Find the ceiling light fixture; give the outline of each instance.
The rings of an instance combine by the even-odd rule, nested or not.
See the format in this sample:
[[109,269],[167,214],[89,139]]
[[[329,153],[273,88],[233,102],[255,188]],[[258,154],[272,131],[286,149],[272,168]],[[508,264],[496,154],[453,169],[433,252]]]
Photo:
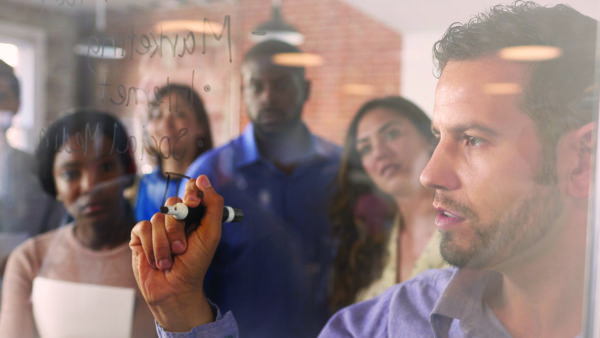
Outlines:
[[347,83],[349,84],[345,84],[342,88],[343,93],[348,95],[365,96],[370,96],[375,94],[375,88],[373,85],[358,83]]
[[222,25],[212,21],[184,20],[165,20],[167,21],[162,21],[156,24],[154,28],[159,31],[170,32],[176,32],[191,31],[201,33],[213,33],[218,32],[222,30]]
[[106,2],[101,0],[96,0],[95,21],[95,34],[76,44],[74,48],[74,52],[76,55],[100,59],[123,59],[125,56],[125,52],[122,48],[117,46],[114,38],[108,37],[105,35],[106,23],[106,16],[107,12],[106,7]]
[[253,29],[250,37],[252,41],[257,42],[272,39],[283,41],[293,45],[299,45],[303,43],[304,39],[303,35],[290,24],[284,20],[281,14],[281,4],[279,0],[273,0],[272,4],[271,15],[269,20],[260,24]]
[[483,88],[483,92],[486,94],[497,95],[503,95],[518,94],[522,92],[522,88],[519,83],[511,82],[497,82],[493,83],[486,83]]
[[273,64],[284,66],[293,67],[313,67],[322,65],[323,59],[320,55],[311,53],[279,53],[272,56],[272,60]]

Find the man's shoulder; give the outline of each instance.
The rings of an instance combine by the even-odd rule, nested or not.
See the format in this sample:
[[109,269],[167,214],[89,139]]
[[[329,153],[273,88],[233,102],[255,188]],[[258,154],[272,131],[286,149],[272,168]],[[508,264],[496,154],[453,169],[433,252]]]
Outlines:
[[328,157],[341,158],[343,151],[342,147],[313,133],[314,141],[315,139],[315,144],[319,153]]
[[202,159],[207,160],[213,160],[225,154],[234,154],[243,151],[242,146],[243,140],[242,136],[239,136],[222,145],[209,150],[205,152],[196,159],[198,160]]
[[427,336],[431,334],[431,330],[429,322],[429,316],[436,303],[456,270],[452,268],[427,270],[413,278],[390,288],[376,298],[349,306],[341,310],[332,317],[321,334],[322,337],[351,336],[387,336],[392,332],[411,332],[416,336]]

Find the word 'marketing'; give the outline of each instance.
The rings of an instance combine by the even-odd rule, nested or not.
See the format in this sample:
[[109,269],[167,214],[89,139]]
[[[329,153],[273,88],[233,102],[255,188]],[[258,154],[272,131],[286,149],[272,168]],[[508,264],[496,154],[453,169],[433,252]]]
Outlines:
[[202,55],[206,53],[206,44],[207,32],[212,33],[212,35],[217,41],[221,40],[226,32],[227,38],[229,62],[232,63],[230,16],[225,15],[222,27],[220,33],[214,32],[212,23],[206,18],[203,19],[203,28],[198,37],[193,31],[189,30],[181,35],[178,33],[173,36],[165,35],[161,28],[160,33],[151,32],[138,34],[133,27],[128,33],[119,34],[117,36],[93,35],[88,38],[87,44],[88,68],[95,73],[91,66],[90,61],[91,57],[108,57],[119,58],[128,57],[133,60],[134,55],[145,55],[149,53],[150,57],[168,55],[174,57],[182,57],[188,54],[193,54],[200,43]]

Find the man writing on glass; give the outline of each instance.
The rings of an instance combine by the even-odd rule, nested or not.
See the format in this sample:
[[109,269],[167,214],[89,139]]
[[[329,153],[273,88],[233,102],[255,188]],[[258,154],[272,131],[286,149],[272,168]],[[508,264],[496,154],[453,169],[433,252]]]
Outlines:
[[[597,110],[597,84],[593,75],[597,22],[562,4],[548,9],[526,2],[518,2],[511,6],[498,6],[463,25],[453,24],[433,49],[441,75],[436,90],[432,128],[439,142],[421,176],[421,183],[436,190],[433,206],[439,211],[435,222],[442,235],[440,250],[444,258],[457,268],[427,271],[408,281],[391,288],[375,299],[344,308],[331,319],[321,333],[323,337],[351,336],[364,337],[386,336],[549,337],[574,337],[582,332],[584,270],[588,200],[592,174],[596,127],[593,117]],[[139,224],[132,233],[133,265],[139,284],[157,319],[160,333],[181,332],[181,337],[238,335],[232,313],[223,315],[208,303],[201,292],[187,286],[188,282],[202,277],[219,235],[218,211],[222,202],[201,176],[195,185],[188,185],[185,203],[199,204],[193,197],[198,189],[204,190],[204,204],[211,210],[197,231],[188,238],[188,251],[177,253],[171,270],[153,270],[148,262],[172,253],[167,247],[173,236],[181,236],[181,225],[157,215],[151,223]],[[515,49],[544,50],[553,53],[543,61],[510,56]]]

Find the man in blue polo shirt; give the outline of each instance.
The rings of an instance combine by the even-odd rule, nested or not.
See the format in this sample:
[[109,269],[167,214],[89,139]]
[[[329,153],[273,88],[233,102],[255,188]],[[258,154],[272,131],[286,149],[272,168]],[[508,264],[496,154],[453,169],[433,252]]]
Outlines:
[[[421,183],[435,190],[433,205],[439,211],[435,223],[442,236],[440,248],[443,258],[457,268],[427,271],[408,281],[391,288],[377,298],[342,309],[328,323],[321,333],[322,337],[572,337],[582,333],[588,202],[593,173],[597,131],[594,116],[598,111],[598,83],[594,76],[597,22],[566,6],[541,7],[529,2],[518,2],[509,6],[498,6],[464,24],[453,24],[433,49],[441,75],[436,89],[432,128],[439,141],[421,176]],[[232,313],[221,314],[200,292],[189,295],[192,289],[173,279],[164,280],[163,276],[183,276],[184,268],[195,259],[194,278],[202,278],[219,234],[219,213],[222,203],[205,176],[187,186],[186,203],[197,206],[199,200],[189,200],[201,189],[204,193],[203,203],[210,210],[198,231],[188,238],[188,250],[177,253],[174,263],[167,271],[151,269],[148,262],[170,254],[168,237],[146,229],[164,229],[164,218],[136,226],[132,234],[133,266],[138,282],[157,320],[159,334],[164,337],[202,337],[239,335]],[[150,243],[167,248],[153,252],[142,248]]]
[[304,104],[309,99],[310,83],[305,77],[305,68],[278,65],[273,62],[273,56],[282,53],[301,53],[298,48],[280,41],[268,40],[252,47],[245,55],[242,65],[243,97],[251,122],[242,135],[219,148],[208,152],[191,164],[186,174],[194,178],[203,174],[209,177],[218,193],[222,195],[229,205],[242,209],[245,214],[243,222],[224,225],[221,242],[205,282],[205,290],[210,299],[225,311],[231,310],[238,315],[238,323],[248,337],[315,336],[329,317],[326,299],[327,279],[334,248],[331,239],[329,222],[327,216],[327,202],[341,156],[340,148],[312,134],[303,122],[301,116]]

